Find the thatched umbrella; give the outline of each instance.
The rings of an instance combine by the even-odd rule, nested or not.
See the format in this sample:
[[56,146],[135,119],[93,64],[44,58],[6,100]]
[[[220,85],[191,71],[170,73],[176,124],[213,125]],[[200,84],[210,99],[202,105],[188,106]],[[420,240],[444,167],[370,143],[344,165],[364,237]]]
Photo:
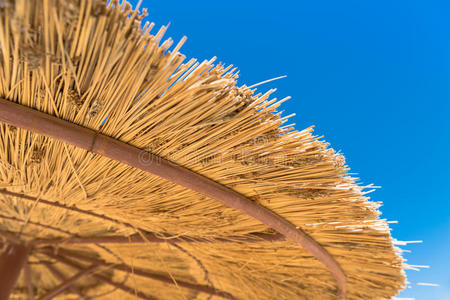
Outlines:
[[0,189],[0,233],[2,249],[0,260],[0,299],[100,298],[105,299],[320,299],[389,299],[404,285],[402,260],[395,248],[386,222],[378,218],[377,203],[369,202],[363,191],[347,174],[344,158],[313,134],[311,128],[296,132],[276,110],[282,102],[270,97],[273,89],[263,94],[248,86],[236,86],[237,70],[211,61],[186,60],[179,51],[184,39],[173,49],[171,39],[162,42],[166,27],[151,35],[153,24],[140,25],[143,15],[129,5],[115,1],[23,0],[2,2],[0,9]]

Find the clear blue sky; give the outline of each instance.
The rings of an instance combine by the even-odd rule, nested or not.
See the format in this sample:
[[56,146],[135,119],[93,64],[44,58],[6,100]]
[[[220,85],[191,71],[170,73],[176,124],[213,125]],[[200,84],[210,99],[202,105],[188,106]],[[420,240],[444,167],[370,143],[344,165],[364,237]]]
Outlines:
[[159,26],[171,23],[167,36],[173,37],[176,41],[186,34],[189,39],[182,52],[189,57],[205,59],[217,56],[220,61],[238,66],[241,71],[240,83],[252,84],[284,74],[289,77],[261,87],[262,91],[274,86],[278,88],[277,97],[290,96],[294,98],[284,105],[285,115],[294,112],[298,115],[291,120],[301,129],[316,124],[316,134],[324,135],[334,148],[343,152],[352,171],[357,173],[363,183],[373,183],[383,187],[371,195],[373,200],[384,202],[382,217],[400,222],[392,225],[394,237],[400,240],[423,240],[424,244],[413,244],[403,248],[413,251],[405,256],[410,264],[430,265],[430,269],[407,272],[410,282],[435,282],[441,287],[428,287],[413,285],[399,296],[430,300],[450,300],[450,226],[450,152],[450,5],[448,1],[420,0],[315,1],[305,0],[278,1],[234,0],[224,1],[144,0],[142,7],[149,7],[149,19]]

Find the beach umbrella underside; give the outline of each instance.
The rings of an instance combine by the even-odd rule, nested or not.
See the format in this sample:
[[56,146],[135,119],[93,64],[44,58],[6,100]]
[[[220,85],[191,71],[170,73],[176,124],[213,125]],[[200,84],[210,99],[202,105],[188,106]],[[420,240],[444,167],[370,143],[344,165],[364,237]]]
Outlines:
[[365,190],[350,177],[343,157],[313,133],[312,128],[297,132],[277,110],[283,101],[271,97],[273,89],[261,94],[254,86],[237,86],[237,69],[212,60],[206,61],[188,60],[179,52],[185,38],[174,47],[171,39],[163,40],[166,26],[154,33],[153,24],[140,24],[145,15],[124,2],[108,1],[21,0],[2,2],[0,6],[0,227],[0,299],[179,299],[390,299],[403,287],[405,280],[401,256],[395,247],[386,221],[379,218],[378,203],[369,201]]

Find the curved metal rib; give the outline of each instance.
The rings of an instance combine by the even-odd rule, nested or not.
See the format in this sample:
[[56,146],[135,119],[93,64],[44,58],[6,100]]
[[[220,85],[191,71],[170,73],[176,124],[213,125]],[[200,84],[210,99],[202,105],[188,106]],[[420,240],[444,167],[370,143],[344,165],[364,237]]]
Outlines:
[[[160,177],[209,197],[250,216],[258,220],[282,234],[288,239],[300,245],[325,265],[335,278],[338,288],[338,299],[345,299],[346,291],[346,277],[339,263],[317,242],[303,231],[282,217],[233,190],[210,179],[155,155],[146,153],[141,149],[101,134],[97,134],[95,131],[12,102],[5,99],[0,99],[0,121],[24,129],[53,138],[120,162]],[[147,159],[143,163],[142,156],[144,152]]]

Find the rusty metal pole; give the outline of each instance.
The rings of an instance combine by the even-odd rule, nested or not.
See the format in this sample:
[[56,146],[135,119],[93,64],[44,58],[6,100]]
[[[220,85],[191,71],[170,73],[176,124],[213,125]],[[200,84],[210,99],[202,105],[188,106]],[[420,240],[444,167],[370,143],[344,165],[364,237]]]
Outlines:
[[0,300],[8,300],[11,293],[14,287],[23,267],[26,262],[29,250],[26,246],[18,244],[9,243],[4,245],[2,252],[0,254]]

